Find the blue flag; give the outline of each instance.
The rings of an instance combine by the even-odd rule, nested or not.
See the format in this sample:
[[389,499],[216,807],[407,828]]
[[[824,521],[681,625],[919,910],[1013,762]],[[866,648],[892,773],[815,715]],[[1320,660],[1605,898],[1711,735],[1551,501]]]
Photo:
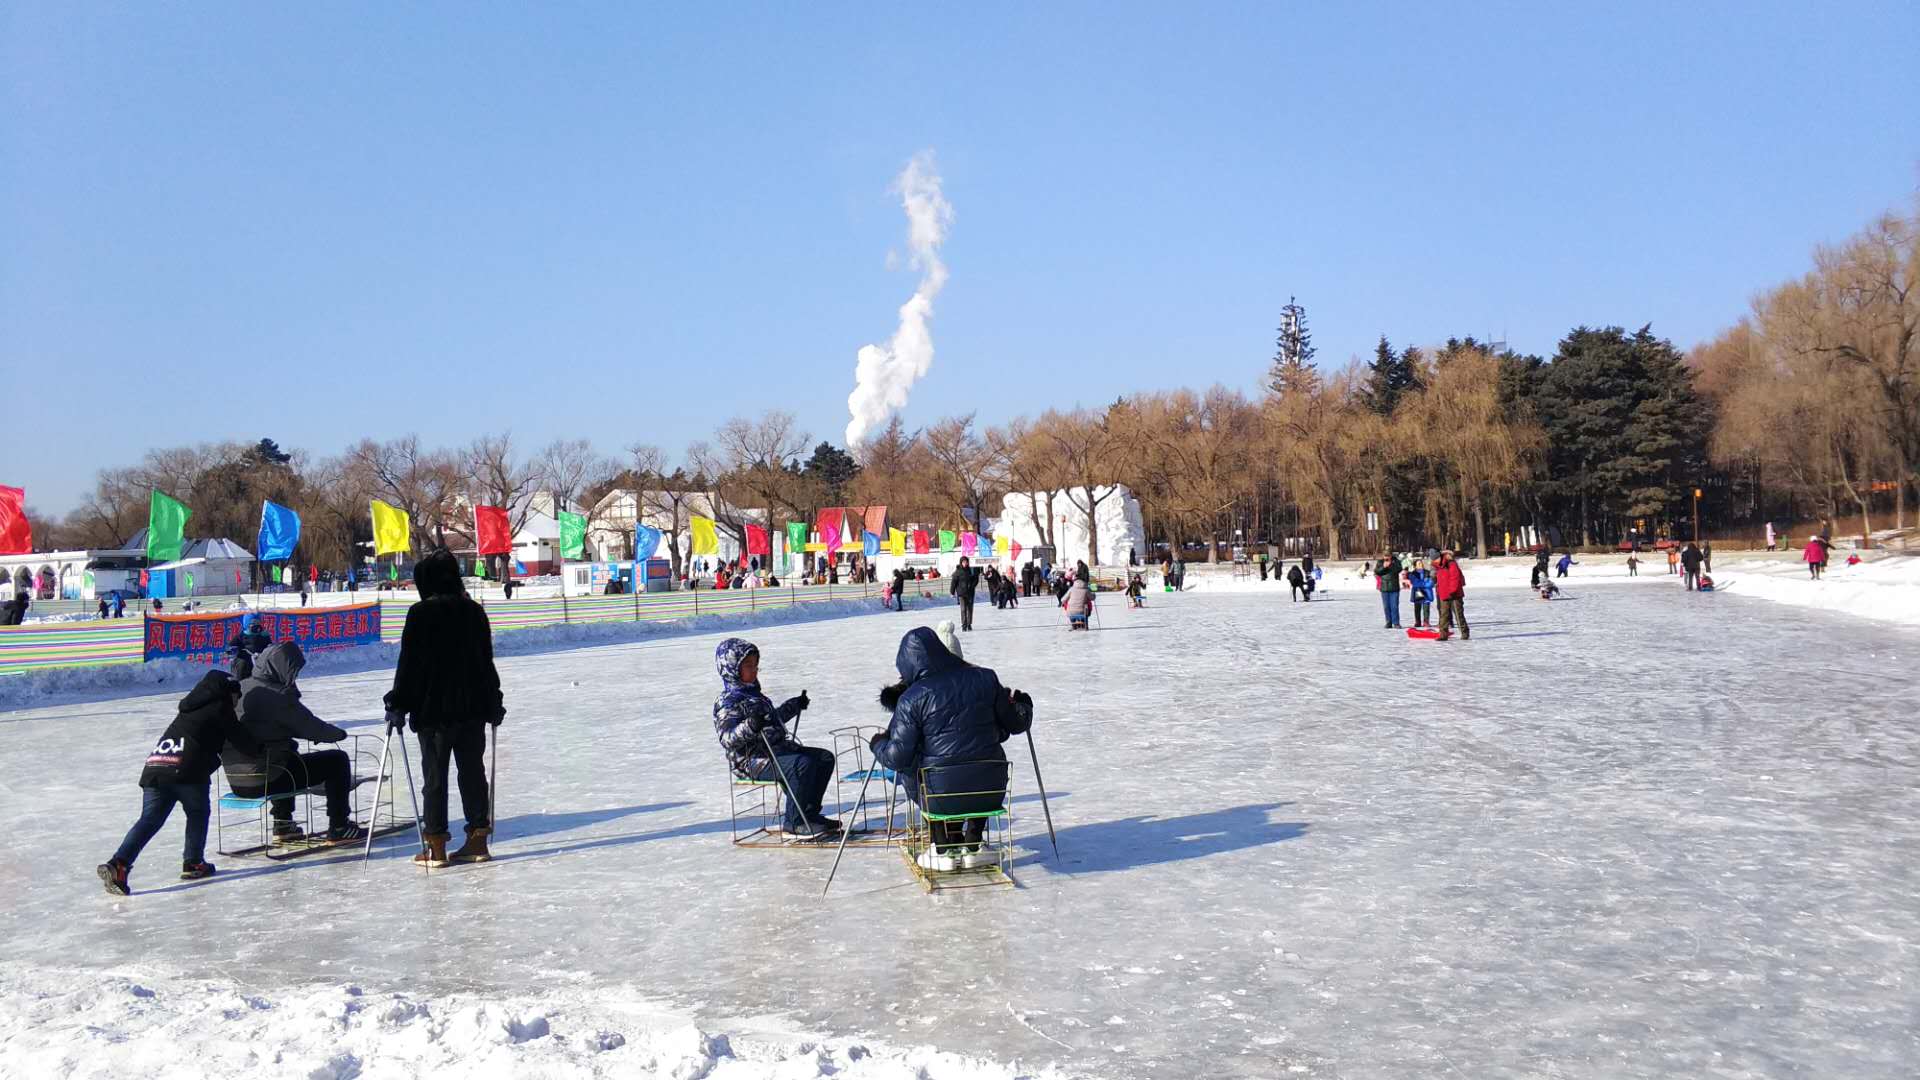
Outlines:
[[635,560],[644,561],[652,557],[657,550],[663,535],[660,529],[638,524],[635,531]]
[[264,501],[255,559],[262,562],[284,561],[292,557],[301,532],[299,516],[293,510],[269,501]]
[[876,533],[866,530],[863,534],[863,553],[865,557],[871,558],[879,554],[882,544],[882,540]]

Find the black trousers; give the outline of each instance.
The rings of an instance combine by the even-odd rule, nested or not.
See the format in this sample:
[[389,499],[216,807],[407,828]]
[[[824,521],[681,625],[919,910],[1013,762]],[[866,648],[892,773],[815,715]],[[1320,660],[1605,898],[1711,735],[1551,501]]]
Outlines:
[[452,727],[431,727],[418,731],[423,773],[423,830],[430,835],[448,834],[448,786],[450,761],[458,770],[458,786],[467,831],[492,827],[490,792],[485,771],[486,732],[484,723],[471,723]]
[[961,613],[961,629],[967,631],[972,630],[972,624],[974,605],[974,598],[964,594],[958,599]]
[[[351,760],[343,750],[326,750],[272,759],[267,786],[233,784],[233,793],[244,798],[254,798],[307,788],[319,784],[324,786],[330,827],[351,823],[349,794],[352,777]],[[294,798],[274,799],[270,809],[271,816],[278,821],[291,821],[294,808]]]

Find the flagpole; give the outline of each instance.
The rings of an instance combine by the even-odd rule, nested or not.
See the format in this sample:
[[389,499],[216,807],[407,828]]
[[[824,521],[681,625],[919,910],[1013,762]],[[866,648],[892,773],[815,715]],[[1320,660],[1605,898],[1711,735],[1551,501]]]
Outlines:
[[559,500],[555,499],[555,523],[559,534],[556,543],[557,566],[559,571],[563,617],[563,625],[570,622],[567,595],[567,585],[565,575],[565,528],[560,516],[565,512],[560,507]]

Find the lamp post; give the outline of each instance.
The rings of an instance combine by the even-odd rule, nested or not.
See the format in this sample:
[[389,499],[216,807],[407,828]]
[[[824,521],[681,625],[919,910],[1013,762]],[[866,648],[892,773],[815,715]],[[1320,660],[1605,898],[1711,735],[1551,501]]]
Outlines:
[[1701,538],[1699,520],[1699,500],[1702,494],[1702,490],[1696,486],[1693,490],[1693,517],[1694,521],[1693,540],[1697,546]]

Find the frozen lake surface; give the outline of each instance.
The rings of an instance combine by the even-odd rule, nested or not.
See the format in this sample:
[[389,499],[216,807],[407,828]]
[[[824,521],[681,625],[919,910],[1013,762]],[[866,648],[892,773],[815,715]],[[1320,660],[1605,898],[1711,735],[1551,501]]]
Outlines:
[[[1422,643],[1382,629],[1376,599],[1349,585],[1308,606],[1273,593],[1151,594],[1140,612],[1105,597],[1099,632],[1067,635],[1049,604],[979,613],[967,654],[1036,698],[1036,736],[1065,860],[1053,861],[1023,744],[1013,743],[1020,888],[924,896],[892,850],[850,850],[829,898],[819,896],[832,851],[733,850],[728,844],[724,770],[711,728],[714,634],[502,659],[509,714],[501,733],[498,862],[427,876],[395,845],[364,869],[357,857],[272,864],[227,859],[211,882],[177,883],[178,816],[147,851],[125,902],[104,896],[92,874],[136,814],[139,765],[179,694],[0,714],[0,959],[7,974],[119,972],[212,979],[287,994],[337,987],[506,999],[636,991],[706,1021],[771,1015],[804,1030],[1109,1077],[1912,1076],[1920,1043],[1920,737],[1914,730],[1920,631],[1740,597],[1688,595],[1663,575],[1543,604],[1521,589],[1471,590],[1472,642]],[[809,688],[808,742],[843,724],[884,722],[874,699],[904,629],[954,613],[936,608],[745,631],[762,646],[762,680],[776,700]],[[390,673],[370,671],[304,683],[314,710],[369,735]]]

